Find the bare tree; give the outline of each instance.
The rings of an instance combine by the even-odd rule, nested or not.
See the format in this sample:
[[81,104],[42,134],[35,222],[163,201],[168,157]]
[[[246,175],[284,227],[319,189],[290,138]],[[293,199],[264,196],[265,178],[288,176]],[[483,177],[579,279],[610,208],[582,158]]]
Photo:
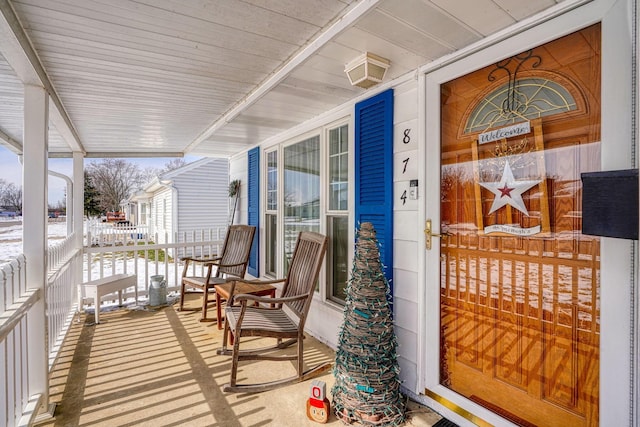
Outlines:
[[154,167],[147,167],[143,169],[141,173],[142,177],[142,183],[145,184],[150,182],[156,177],[160,174],[161,169]]
[[4,183],[3,186],[1,196],[2,201],[2,205],[13,210],[18,213],[22,213],[22,205],[23,201],[22,192],[22,187],[16,185],[12,183]]
[[185,160],[181,158],[177,158],[171,160],[164,164],[163,168],[152,167],[148,167],[144,169],[141,173],[143,177],[143,182],[147,183],[156,177],[166,173],[184,166],[187,164]]
[[177,169],[186,165],[186,161],[182,158],[176,158],[167,162],[164,166],[159,172],[159,174],[162,174]]
[[0,204],[3,204],[4,202],[4,197],[6,190],[6,188],[8,184],[6,180],[0,178]]
[[99,194],[100,206],[106,211],[118,211],[121,203],[129,197],[135,189],[139,188],[144,182],[144,177],[138,165],[122,159],[108,159],[89,164],[86,169],[88,174],[91,178],[92,182]]

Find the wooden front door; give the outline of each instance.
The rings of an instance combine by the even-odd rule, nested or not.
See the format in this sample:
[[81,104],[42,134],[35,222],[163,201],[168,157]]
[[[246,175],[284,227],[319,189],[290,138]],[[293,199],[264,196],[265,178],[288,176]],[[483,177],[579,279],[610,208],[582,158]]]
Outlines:
[[440,316],[441,320],[440,383],[520,426],[598,426],[600,313],[599,293],[600,239],[581,234],[581,172],[600,170],[600,24],[587,28],[441,85],[441,230],[449,234],[440,244],[441,291]]

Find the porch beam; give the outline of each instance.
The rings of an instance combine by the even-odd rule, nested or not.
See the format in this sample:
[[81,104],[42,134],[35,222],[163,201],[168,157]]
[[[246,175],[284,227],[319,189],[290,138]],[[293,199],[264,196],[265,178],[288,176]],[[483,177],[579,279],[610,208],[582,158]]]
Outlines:
[[18,141],[12,138],[7,134],[4,131],[0,130],[0,140],[4,141],[8,146],[7,147],[9,150],[18,155],[21,155],[23,149],[22,144]]
[[184,152],[160,152],[156,151],[150,152],[103,152],[93,151],[86,153],[85,157],[88,158],[154,158],[161,157],[180,158],[184,157]]
[[325,30],[320,35],[305,46],[287,62],[223,115],[209,126],[191,143],[183,150],[186,154],[191,151],[221,128],[233,120],[240,114],[272,90],[301,65],[336,37],[349,28],[362,17],[378,5],[381,0],[361,0]]

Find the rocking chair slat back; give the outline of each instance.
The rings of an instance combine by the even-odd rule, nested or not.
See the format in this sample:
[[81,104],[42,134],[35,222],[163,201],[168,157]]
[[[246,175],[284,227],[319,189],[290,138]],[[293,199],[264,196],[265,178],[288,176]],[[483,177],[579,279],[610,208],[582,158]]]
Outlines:
[[[201,321],[210,321],[215,320],[206,316],[210,302],[209,296],[214,294],[215,285],[226,283],[230,276],[243,278],[247,269],[252,245],[256,227],[245,225],[230,225],[227,231],[223,246],[222,253],[212,258],[196,258],[186,257],[182,276],[180,306],[180,310],[194,310],[184,306],[185,294],[203,291]],[[206,275],[189,275],[189,267],[193,262],[206,266]],[[196,273],[195,269],[191,268],[192,273]]]
[[[301,232],[296,245],[284,286],[282,292],[282,297],[290,297],[302,295],[309,295],[313,293],[324,257],[324,252],[326,249],[326,237],[317,233],[309,232]],[[303,323],[312,300],[310,297],[305,299],[286,303],[287,307],[293,311],[300,319]]]
[[255,227],[244,225],[234,225],[230,227],[226,236],[223,248],[224,252],[221,256],[218,269],[216,276],[229,275],[239,277],[244,277],[247,267],[250,252],[255,231]]

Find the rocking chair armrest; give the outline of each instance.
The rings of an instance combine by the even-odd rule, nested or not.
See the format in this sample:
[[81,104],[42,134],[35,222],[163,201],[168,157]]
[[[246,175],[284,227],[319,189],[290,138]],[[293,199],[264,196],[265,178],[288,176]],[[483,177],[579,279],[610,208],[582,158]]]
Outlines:
[[208,267],[207,277],[207,281],[211,274],[212,266],[215,265],[215,261],[222,258],[216,255],[211,256],[213,257],[202,258],[198,257],[181,257],[180,260],[184,262],[182,277],[186,277],[187,276],[190,263],[199,263],[203,264],[203,267]]
[[264,297],[248,294],[238,294],[233,297],[234,301],[237,301],[244,305],[249,301],[261,303],[279,304],[296,301],[297,300],[305,299],[309,296],[305,295],[301,295],[290,297]]
[[215,255],[212,257],[203,258],[197,257],[181,257],[180,260],[183,261],[196,262],[207,263],[211,263],[221,259],[222,258],[216,255]]
[[266,280],[258,279],[252,280],[248,280],[241,278],[234,279],[235,281],[250,284],[258,284],[256,285],[263,284],[270,284],[281,283],[287,280],[285,279],[287,278],[278,279]]
[[[234,295],[235,289],[237,283],[244,283],[252,285],[269,284],[284,282],[287,279],[263,280],[258,279],[254,280],[248,280],[234,276],[230,276],[227,278],[227,282],[231,283],[229,294],[230,297],[228,303],[231,306],[235,304],[237,296],[242,295],[245,297],[249,297],[253,298],[257,296],[253,295],[245,294],[240,294]],[[270,301],[274,298],[269,298]]]
[[211,261],[210,264],[215,265],[219,267],[234,267],[243,265],[247,262],[243,262],[231,264],[221,264],[217,262],[213,261]]

